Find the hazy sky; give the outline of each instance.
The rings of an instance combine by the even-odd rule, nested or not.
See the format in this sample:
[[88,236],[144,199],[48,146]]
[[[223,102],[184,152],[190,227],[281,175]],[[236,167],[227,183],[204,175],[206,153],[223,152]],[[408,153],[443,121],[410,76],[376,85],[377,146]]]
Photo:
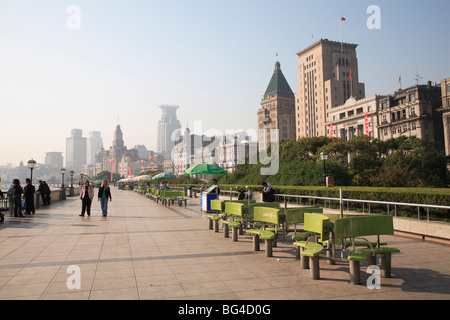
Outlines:
[[[58,151],[65,153],[65,144],[72,128],[81,128],[85,137],[91,131],[101,131],[105,149],[111,145],[118,116],[127,147],[143,144],[156,150],[156,126],[161,114],[158,105],[169,104],[179,105],[178,116],[183,126],[193,127],[195,121],[203,121],[203,129],[216,128],[223,132],[227,129],[257,129],[256,113],[273,72],[275,62],[280,61],[282,70],[294,92],[298,92],[297,67],[297,53],[321,38],[339,41],[340,16],[347,18],[343,25],[343,41],[358,44],[359,80],[366,84],[366,95],[393,93],[399,87],[398,79],[401,74],[403,87],[414,85],[416,70],[422,77],[422,84],[429,80],[437,82],[450,75],[450,29],[448,15],[450,4],[449,0],[418,1],[414,0],[378,1],[350,0],[343,1],[263,0],[121,0],[1,0],[0,5],[0,135],[2,139],[0,150],[0,165],[33,159],[44,163],[45,152]],[[381,30],[370,30],[365,23],[371,15],[366,12],[369,5],[378,5],[381,11]],[[78,21],[67,10],[73,4],[80,9],[80,29],[70,30],[66,23]]]

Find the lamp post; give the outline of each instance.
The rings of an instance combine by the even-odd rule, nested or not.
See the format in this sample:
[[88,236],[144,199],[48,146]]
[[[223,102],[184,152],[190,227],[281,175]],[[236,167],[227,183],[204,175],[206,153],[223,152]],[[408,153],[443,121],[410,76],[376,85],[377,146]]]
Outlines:
[[64,175],[66,171],[66,170],[65,168],[61,168],[60,173],[61,171],[62,177],[62,186],[60,187],[64,188],[65,187],[64,184]]
[[73,181],[74,171],[72,171],[74,170],[70,171],[71,179],[71,187],[73,187]]
[[74,171],[72,170],[70,171],[71,179],[71,185],[69,190],[69,194],[70,196],[74,196],[74,192],[73,181]]
[[31,172],[30,175],[30,179],[32,183],[33,175],[33,170],[35,169],[36,165],[36,161],[32,159],[28,161],[28,168],[29,168]]
[[322,161],[323,159],[323,174],[324,182],[324,186],[326,186],[326,161],[328,158],[328,153],[326,152],[322,152],[321,154],[320,152],[320,157]]

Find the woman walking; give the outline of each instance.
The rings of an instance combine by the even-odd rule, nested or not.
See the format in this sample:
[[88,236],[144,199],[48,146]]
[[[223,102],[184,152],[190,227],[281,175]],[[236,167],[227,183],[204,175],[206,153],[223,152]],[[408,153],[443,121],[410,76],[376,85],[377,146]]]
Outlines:
[[80,198],[82,201],[82,211],[80,215],[80,216],[84,217],[86,210],[89,217],[90,215],[91,204],[94,197],[94,190],[92,186],[87,179],[84,184],[84,186],[81,190]]
[[108,200],[112,201],[111,192],[107,180],[103,180],[98,192],[98,199],[101,203],[102,214],[104,218],[105,217],[107,216]]

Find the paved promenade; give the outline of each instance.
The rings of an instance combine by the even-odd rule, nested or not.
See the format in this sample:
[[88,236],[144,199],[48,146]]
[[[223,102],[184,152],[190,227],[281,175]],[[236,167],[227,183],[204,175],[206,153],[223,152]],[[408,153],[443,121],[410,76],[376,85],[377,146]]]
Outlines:
[[[264,251],[253,253],[251,237],[240,236],[239,242],[232,242],[231,238],[225,239],[222,232],[216,233],[208,229],[208,220],[202,217],[198,199],[189,199],[187,207],[174,206],[167,208],[131,191],[120,191],[113,188],[108,218],[101,217],[99,202],[94,201],[91,217],[80,218],[81,202],[78,198],[69,198],[38,210],[35,215],[24,218],[12,218],[7,214],[5,221],[0,227],[0,299],[130,299],[134,300],[143,299],[255,300],[358,299],[370,300],[377,299],[450,299],[450,246],[397,236],[383,237],[391,246],[399,248],[402,252],[392,256],[392,278],[381,280],[381,289],[370,290],[364,285],[355,286],[349,284],[348,263],[339,262],[335,265],[327,265],[326,261],[321,261],[321,280],[310,280],[309,271],[300,269],[299,261],[294,259],[294,246],[288,242],[279,243],[272,258],[265,258]],[[80,274],[81,288],[68,289],[67,281]],[[66,273],[79,268],[80,273]],[[364,284],[367,277],[363,271],[362,279]],[[366,265],[362,264],[362,272]]]

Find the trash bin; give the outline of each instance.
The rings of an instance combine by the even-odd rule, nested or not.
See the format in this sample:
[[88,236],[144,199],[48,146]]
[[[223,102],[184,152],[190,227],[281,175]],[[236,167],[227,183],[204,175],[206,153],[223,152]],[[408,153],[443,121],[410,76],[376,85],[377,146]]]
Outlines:
[[218,199],[217,189],[217,185],[213,185],[202,193],[201,196],[201,210],[207,212],[211,211],[210,206],[210,201],[213,200]]
[[192,198],[193,192],[193,188],[191,185],[188,189],[187,187],[186,193],[187,197]]

